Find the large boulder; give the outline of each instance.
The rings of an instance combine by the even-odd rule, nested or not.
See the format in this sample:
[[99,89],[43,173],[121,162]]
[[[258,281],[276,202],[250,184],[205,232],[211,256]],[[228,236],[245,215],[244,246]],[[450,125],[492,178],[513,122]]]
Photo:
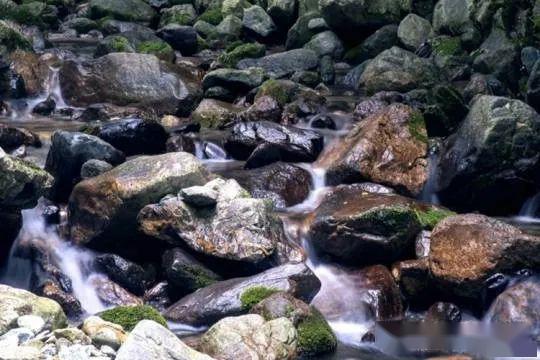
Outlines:
[[152,7],[146,2],[142,0],[118,0],[114,1],[102,0],[91,0],[88,5],[89,16],[94,19],[99,19],[105,17],[111,17],[118,20],[121,20],[137,22],[137,21],[149,23],[153,19],[156,14]]
[[535,192],[535,180],[539,178],[540,124],[540,115],[524,102],[507,98],[491,96],[480,96],[474,101],[467,116],[455,134],[447,139],[442,150],[438,171],[438,188],[441,199],[445,204],[467,210],[478,210],[491,214],[499,214],[516,213],[528,197]]
[[360,78],[360,86],[365,87],[368,93],[375,93],[381,91],[392,91],[405,92],[419,88],[429,88],[440,82],[440,78],[439,71],[430,59],[420,58],[413,53],[395,46],[382,52],[370,62],[366,67]]
[[428,151],[427,136],[424,119],[421,113],[406,105],[400,104],[393,104],[382,109],[358,123],[352,131],[341,141],[335,143],[326,149],[316,163],[327,170],[327,183],[332,184],[358,182],[367,180],[393,187],[399,191],[409,195],[416,196],[421,192],[428,177],[428,170],[427,155]]
[[225,318],[216,323],[205,333],[201,339],[199,347],[205,353],[220,359],[226,360],[243,359],[258,359],[262,356],[267,359],[284,360],[292,358],[296,355],[297,343],[297,332],[291,321],[286,318],[282,318],[266,321],[262,316],[255,314],[250,314],[237,317],[231,317]]
[[[214,205],[206,206],[183,196],[164,198],[159,204],[149,205],[142,209],[138,217],[141,230],[146,234],[177,245],[185,244],[197,252],[225,259],[257,263],[273,255],[278,244],[284,240],[284,235],[281,222],[277,216],[272,213],[273,209],[271,202],[264,200],[251,198],[247,192],[234,180],[228,180],[216,179],[206,184],[204,188],[216,193]],[[182,191],[187,192],[188,188]]]
[[235,125],[225,143],[225,148],[232,157],[242,160],[246,160],[246,168],[254,168],[264,166],[278,161],[295,162],[312,162],[316,160],[323,147],[323,137],[315,131],[300,129],[292,126],[282,125],[273,122],[265,121],[257,122],[243,122]]
[[129,334],[123,345],[119,349],[115,359],[120,360],[142,360],[151,359],[174,360],[214,360],[209,356],[198,352],[184,344],[176,335],[161,325],[151,320],[142,320]]
[[154,55],[130,53],[112,53],[96,59],[81,63],[74,61],[66,61],[60,71],[60,85],[64,97],[71,105],[82,107],[97,103],[110,103],[122,106],[130,105],[151,108],[159,114],[166,113],[172,114],[185,112],[187,108],[192,110],[194,101],[199,95],[196,79],[176,66],[162,62]]
[[312,244],[317,252],[329,255],[341,262],[358,264],[389,263],[400,258],[413,250],[415,236],[422,230],[417,214],[420,205],[410,199],[396,195],[368,193],[358,186],[352,185],[341,185],[325,195],[320,204],[309,217],[308,234]]
[[[108,234],[115,233],[121,238],[131,236],[137,225],[136,220],[137,215],[142,208],[148,204],[157,202],[167,194],[174,193],[182,188],[206,183],[208,174],[202,165],[193,155],[186,153],[168,153],[163,155],[149,156],[142,156],[126,162],[113,169],[99,176],[82,181],[74,188],[69,201],[69,209],[70,217],[69,230],[71,238],[75,243],[84,244],[106,238]],[[109,237],[109,241],[119,241],[113,237]]]
[[454,295],[475,298],[479,298],[486,285],[485,280],[497,273],[510,273],[523,268],[537,268],[540,263],[540,237],[528,235],[519,229],[503,222],[483,215],[468,214],[448,217],[440,222],[431,233],[430,251],[428,256],[430,273],[440,289]]
[[257,59],[244,59],[238,62],[237,67],[240,69],[246,69],[250,67],[262,67],[269,77],[274,78],[281,78],[292,74],[297,71],[309,70],[318,67],[319,61],[317,54],[313,51],[308,49],[295,49],[287,51],[273,54]]
[[53,135],[51,141],[51,146],[47,157],[45,169],[55,177],[54,192],[54,197],[61,200],[67,200],[73,188],[80,179],[81,168],[84,163],[90,160],[95,159],[104,161],[113,165],[117,165],[121,163],[125,160],[125,155],[108,143],[95,136],[77,132],[57,131]]
[[50,174],[31,163],[8,155],[0,147],[0,207],[4,209],[11,208],[30,208],[35,206],[40,197],[48,194],[52,188],[54,179]]
[[277,28],[272,18],[268,15],[264,9],[257,5],[254,5],[244,10],[242,22],[245,29],[256,37],[263,39],[268,39],[276,32]]
[[52,330],[67,326],[67,318],[59,304],[52,300],[43,297],[39,297],[27,291],[18,289],[5,285],[0,285],[0,334],[3,334],[12,328],[17,327],[17,319],[22,316],[27,315],[35,315],[41,317],[45,322],[47,327]]
[[174,24],[170,24],[161,28],[156,34],[165,41],[175,50],[179,51],[183,56],[187,56],[191,55],[197,51],[198,47],[197,37],[197,33],[193,26],[189,26]]
[[273,268],[259,274],[249,277],[232,279],[215,283],[183,298],[167,309],[164,315],[170,320],[197,326],[202,325],[208,325],[228,316],[235,316],[247,313],[250,309],[249,305],[253,305],[264,299],[263,294],[267,296],[274,292],[283,291],[288,293],[297,298],[309,303],[318,291],[320,287],[320,282],[310,269],[303,263],[292,264],[292,263]]

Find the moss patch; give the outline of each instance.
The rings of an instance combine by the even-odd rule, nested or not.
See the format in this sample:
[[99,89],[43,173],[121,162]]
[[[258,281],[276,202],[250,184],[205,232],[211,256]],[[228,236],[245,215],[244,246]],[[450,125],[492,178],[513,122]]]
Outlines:
[[98,314],[102,319],[122,326],[127,331],[131,331],[141,320],[152,320],[166,327],[167,327],[167,323],[165,319],[157,310],[150,306],[146,305],[141,305],[139,306],[120,306],[103,312]]
[[432,45],[434,51],[438,54],[444,56],[452,56],[461,54],[462,50],[461,45],[461,40],[457,37],[451,37],[449,38],[439,38],[434,41]]
[[172,61],[174,58],[174,51],[170,45],[165,42],[161,41],[146,41],[139,44],[136,49],[138,53],[152,54],[161,59],[167,61]]
[[278,290],[261,286],[255,286],[248,289],[243,292],[240,298],[241,303],[244,310],[250,310],[252,307],[276,292],[278,292]]
[[424,116],[419,112],[415,111],[411,116],[408,123],[410,133],[415,139],[424,143],[428,143],[428,138],[425,121]]
[[218,25],[223,19],[223,15],[220,8],[212,8],[214,9],[209,9],[207,10],[199,16],[198,20],[204,21],[213,25]]
[[31,51],[32,49],[32,45],[28,39],[21,33],[14,28],[9,25],[5,22],[0,20],[0,48],[5,47],[8,51],[12,51],[16,49],[19,49]]
[[228,67],[235,67],[238,62],[243,59],[248,58],[258,58],[264,56],[266,52],[266,48],[264,45],[257,43],[250,43],[246,44],[243,44],[236,47],[230,51],[220,55],[218,59],[220,63]]
[[306,318],[299,323],[297,328],[298,336],[298,346],[300,354],[304,356],[311,356],[331,352],[335,350],[337,346],[337,340],[335,335],[325,319],[316,309],[312,307],[312,315]]
[[128,39],[122,36],[113,36],[110,38],[109,45],[110,49],[114,51],[115,52],[128,52],[132,51],[132,49],[130,43]]
[[274,79],[271,79],[266,81],[261,85],[257,94],[257,97],[265,96],[269,96],[276,100],[282,107],[290,101],[292,96],[291,89],[284,86],[278,81]]
[[449,210],[443,209],[434,208],[430,208],[424,211],[420,210],[415,210],[416,215],[423,228],[427,230],[431,230],[442,220],[447,217],[455,215],[455,213]]

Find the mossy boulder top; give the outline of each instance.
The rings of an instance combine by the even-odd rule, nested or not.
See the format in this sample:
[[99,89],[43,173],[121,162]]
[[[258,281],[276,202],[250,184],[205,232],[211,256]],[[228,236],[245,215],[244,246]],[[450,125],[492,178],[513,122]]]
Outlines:
[[331,184],[349,183],[363,181],[370,181],[390,186],[403,193],[415,196],[421,192],[428,177],[428,170],[427,155],[428,149],[426,128],[422,114],[407,105],[399,104],[393,104],[378,111],[357,124],[353,129],[343,140],[324,150],[317,163],[320,167],[327,168],[327,182]]
[[89,13],[91,18],[98,19],[108,16],[118,20],[131,21],[150,22],[156,15],[156,13],[148,3],[142,0],[116,0],[112,1],[108,0],[91,0],[89,4]]

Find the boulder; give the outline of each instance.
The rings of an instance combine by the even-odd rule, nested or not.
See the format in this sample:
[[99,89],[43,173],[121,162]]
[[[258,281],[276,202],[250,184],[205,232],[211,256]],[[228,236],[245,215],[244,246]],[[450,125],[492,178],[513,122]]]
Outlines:
[[313,312],[309,305],[302,301],[293,297],[290,294],[282,292],[278,292],[269,296],[252,307],[250,311],[251,314],[257,314],[263,316],[265,320],[272,320],[280,318],[287,318],[296,326],[301,321],[312,315]]
[[187,346],[173,333],[161,325],[151,320],[142,320],[129,334],[126,340],[119,350],[116,356],[116,360],[140,360],[151,359],[174,360],[213,360],[210,356],[198,352]]
[[323,57],[327,55],[335,59],[340,59],[343,55],[344,47],[341,41],[334,32],[330,31],[324,31],[313,36],[310,41],[305,44],[304,48],[312,50],[320,57]]
[[397,34],[400,41],[409,51],[415,51],[424,43],[431,38],[434,34],[431,24],[429,21],[415,14],[409,14],[400,23]]
[[233,180],[216,179],[204,186],[218,193],[217,204],[213,207],[197,207],[188,203],[180,197],[165,197],[159,204],[149,205],[143,208],[138,217],[140,228],[146,234],[176,245],[186,244],[195,251],[220,258],[253,263],[261,262],[274,254],[277,244],[285,240],[281,220],[272,213],[273,207],[271,203],[264,200],[251,198],[248,193]]
[[0,285],[0,334],[3,334],[12,328],[16,327],[18,318],[25,315],[34,315],[38,316],[44,320],[47,328],[53,330],[67,326],[67,319],[61,307],[54,301],[43,297],[39,297],[27,291],[18,289],[5,285]]
[[92,341],[93,344],[97,346],[109,346],[115,350],[117,350],[125,341],[128,336],[122,327],[122,326],[106,321],[96,316],[89,316],[83,323],[81,329]]
[[142,300],[119,285],[107,278],[106,276],[99,275],[91,277],[89,283],[95,290],[97,295],[100,300],[106,307],[127,306],[133,306],[142,305]]
[[93,159],[87,161],[81,166],[81,170],[80,175],[81,179],[86,179],[100,175],[112,169],[114,167],[107,162],[101,160]]
[[421,113],[406,105],[400,104],[394,104],[376,111],[355,126],[353,130],[341,141],[335,143],[327,148],[317,161],[317,165],[327,169],[326,177],[329,184],[351,183],[366,180],[393,187],[397,190],[408,195],[417,196],[421,192],[428,177],[428,170],[427,155],[428,151],[427,136],[424,119]]
[[49,80],[49,74],[50,70],[46,61],[45,61],[36,54],[30,51],[16,50],[10,55],[11,67],[13,74],[20,77],[23,83],[26,96],[38,96],[46,91],[47,84]]
[[270,78],[281,78],[292,74],[297,71],[308,70],[316,68],[319,62],[317,55],[314,51],[307,49],[295,49],[287,51],[273,54],[257,59],[244,59],[238,62],[237,67],[240,69],[246,69],[252,67],[259,67],[263,69]]
[[56,131],[52,136],[50,147],[46,162],[45,169],[55,177],[54,192],[54,197],[60,200],[67,200],[73,188],[80,180],[81,168],[84,163],[93,159],[105,161],[113,165],[117,165],[125,161],[125,155],[108,143],[95,136],[77,132]]
[[[360,64],[370,59],[374,58],[382,52],[398,44],[398,38],[397,34],[399,27],[394,24],[389,25],[385,25],[366,38],[361,44],[347,52],[344,57],[346,61],[356,64]],[[356,87],[359,84],[355,83]]]
[[228,316],[237,316],[249,311],[248,304],[257,303],[264,298],[260,294],[270,295],[274,292],[283,291],[288,293],[297,298],[309,303],[318,291],[321,283],[308,267],[303,263],[291,263],[276,267],[250,277],[238,278],[222,281],[201,289],[181,299],[166,310],[164,315],[170,320],[195,326],[208,325]]
[[114,254],[100,254],[95,259],[95,264],[98,269],[109,277],[109,278],[136,295],[143,295],[144,292],[149,284],[149,279],[147,274],[143,268],[139,265]]
[[68,103],[74,106],[84,107],[92,104],[106,102],[122,106],[130,105],[153,109],[159,114],[167,113],[172,114],[180,113],[188,109],[192,109],[194,100],[199,96],[197,81],[190,75],[173,65],[162,62],[154,55],[130,53],[113,53],[79,64],[72,60],[65,62],[60,71],[60,85],[63,95]]
[[286,49],[290,50],[291,49],[299,48],[305,45],[316,33],[309,25],[310,21],[314,19],[320,19],[320,14],[314,10],[313,12],[309,12],[299,17],[298,18],[292,27],[288,30],[286,42]]
[[183,4],[175,5],[171,7],[162,9],[160,15],[160,21],[159,26],[163,27],[170,24],[177,24],[186,26],[190,26],[194,23],[197,18],[197,13],[193,5],[189,3],[185,3]]
[[227,139],[225,145],[225,149],[232,157],[242,160],[247,160],[246,164],[246,168],[252,168],[264,166],[278,161],[295,162],[314,162],[322,149],[323,145],[323,137],[315,131],[300,129],[292,126],[282,125],[266,121],[260,121],[258,122],[245,122],[239,123],[234,126],[230,135]]
[[449,217],[441,221],[434,229],[431,236],[430,251],[428,256],[430,273],[440,289],[451,294],[464,297],[479,298],[486,285],[485,281],[495,273],[513,272],[523,268],[536,268],[540,263],[540,238],[526,234],[519,229],[503,222],[483,215],[468,214]]
[[269,0],[267,6],[267,12],[271,17],[280,31],[289,29],[296,19],[297,14],[298,0]]
[[69,201],[69,209],[70,215],[69,230],[72,241],[78,244],[83,244],[108,238],[111,233],[115,233],[121,238],[131,236],[136,227],[136,216],[143,207],[150,203],[159,201],[165,195],[176,192],[182,188],[206,183],[208,174],[200,162],[192,155],[185,153],[168,153],[163,155],[149,156],[142,156],[126,162],[113,169],[99,176],[82,181],[74,188]]
[[188,56],[193,54],[197,51],[198,47],[197,34],[196,30],[191,26],[180,25],[176,24],[170,24],[165,26],[158,30],[157,35],[169,44],[173,49],[178,51],[184,56]]
[[26,129],[0,124],[0,147],[6,151],[10,152],[22,146],[28,146],[41,147],[41,141],[38,135]]
[[379,91],[392,91],[405,92],[419,88],[429,88],[441,81],[439,71],[435,66],[430,59],[421,58],[410,52],[395,46],[382,52],[370,62],[366,67],[360,78],[360,86],[365,86],[367,93],[375,93]]
[[241,35],[243,27],[242,20],[236,16],[232,15],[227,15],[220,23],[216,28],[216,33],[226,39],[234,40],[238,39]]
[[308,235],[315,250],[321,253],[329,255],[341,262],[359,264],[389,263],[413,252],[416,235],[420,232],[421,226],[417,214],[421,206],[413,200],[393,194],[381,194],[369,193],[354,185],[341,185],[325,195],[320,204],[309,217],[308,230]]
[[297,332],[291,321],[285,318],[280,318],[268,321],[261,316],[256,314],[250,314],[237,317],[228,317],[221,320],[212,326],[203,336],[200,343],[200,349],[205,353],[223,360],[232,360],[240,358],[251,359],[257,359],[263,356],[268,359],[290,359],[296,355],[297,341]]
[[434,8],[433,15],[433,28],[438,33],[459,36],[469,45],[477,44],[480,37],[480,33],[476,27],[474,20],[474,14],[477,3],[475,0],[439,0]]
[[247,91],[260,85],[264,82],[265,75],[262,69],[258,68],[247,68],[243,70],[225,68],[223,69],[219,69],[208,72],[203,79],[202,85],[205,90],[213,87],[220,86],[236,92],[243,91]]
[[257,5],[254,5],[244,10],[242,23],[245,29],[256,37],[263,39],[267,39],[270,37],[276,32],[277,28],[272,18],[268,15],[264,9]]
[[194,122],[204,128],[222,128],[234,121],[236,117],[241,110],[241,108],[229,103],[222,101],[211,99],[203,99],[192,113],[191,118]]
[[0,207],[4,209],[11,208],[31,208],[35,206],[39,198],[48,194],[52,188],[54,179],[49,173],[41,169],[32,163],[7,155],[0,147]]
[[438,173],[438,189],[441,200],[447,205],[464,210],[479,210],[488,214],[515,214],[527,198],[535,193],[535,180],[539,177],[540,125],[540,115],[532,108],[520,100],[491,96],[480,96],[475,99],[466,118],[461,124],[457,132],[446,140],[441,151]]
[[115,19],[136,22],[144,22],[148,23],[153,19],[156,14],[152,7],[142,0],[119,0],[115,1],[101,0],[91,0],[88,6],[88,10],[89,14],[92,19],[100,19],[106,17],[111,17]]

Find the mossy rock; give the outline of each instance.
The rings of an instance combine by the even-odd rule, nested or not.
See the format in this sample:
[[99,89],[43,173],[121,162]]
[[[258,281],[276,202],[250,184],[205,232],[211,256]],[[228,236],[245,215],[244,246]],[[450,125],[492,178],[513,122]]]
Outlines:
[[455,56],[462,55],[463,51],[461,41],[459,37],[438,37],[432,41],[432,45],[433,51],[437,54],[441,56]]
[[319,311],[313,307],[311,307],[312,313],[311,315],[300,321],[297,327],[298,341],[298,352],[304,357],[310,357],[335,351],[337,344],[337,339],[335,335],[327,322]]
[[241,304],[244,310],[248,311],[254,306],[271,295],[278,292],[279,290],[262,286],[254,286],[244,291],[240,297]]
[[288,81],[286,81],[271,79],[266,81],[260,86],[256,96],[258,98],[264,96],[269,96],[276,100],[281,106],[283,106],[291,101],[293,97],[297,90],[297,87],[295,83]]
[[137,53],[152,54],[162,60],[170,62],[174,61],[174,51],[172,47],[168,43],[161,41],[146,41],[140,43],[137,47]]
[[427,143],[429,139],[427,133],[425,120],[423,114],[417,111],[415,111],[411,116],[408,124],[410,133],[415,139],[424,143]]
[[265,55],[266,51],[266,47],[264,45],[257,43],[248,43],[246,44],[242,44],[233,48],[232,50],[222,54],[218,57],[218,61],[222,64],[228,67],[235,67],[238,62],[243,59],[248,58],[259,58]]
[[123,52],[133,53],[135,50],[128,39],[120,35],[111,35],[102,40],[99,44],[96,49],[95,56],[102,56],[108,54],[108,53]]
[[192,4],[183,4],[181,5],[177,5],[167,9],[165,9],[161,12],[160,27],[163,27],[169,24],[174,24],[190,26],[194,24],[197,18],[197,14]]
[[0,19],[12,19],[12,17],[14,13],[17,8],[17,4],[11,0],[0,0]]
[[0,53],[2,48],[3,48],[9,52],[19,49],[28,51],[32,51],[32,45],[30,41],[14,26],[5,21],[0,20]]
[[447,217],[452,216],[457,214],[455,212],[445,209],[432,207],[426,210],[415,210],[416,215],[423,228],[427,230],[431,230],[441,221]]
[[127,331],[131,331],[141,320],[152,320],[166,327],[167,327],[167,323],[165,319],[157,310],[150,306],[146,305],[138,305],[136,306],[119,306],[115,308],[104,311],[98,315],[104,320],[120,325]]
[[208,9],[203,13],[199,16],[198,20],[204,21],[210,24],[217,26],[223,19],[223,15],[220,8],[211,8],[213,9]]

